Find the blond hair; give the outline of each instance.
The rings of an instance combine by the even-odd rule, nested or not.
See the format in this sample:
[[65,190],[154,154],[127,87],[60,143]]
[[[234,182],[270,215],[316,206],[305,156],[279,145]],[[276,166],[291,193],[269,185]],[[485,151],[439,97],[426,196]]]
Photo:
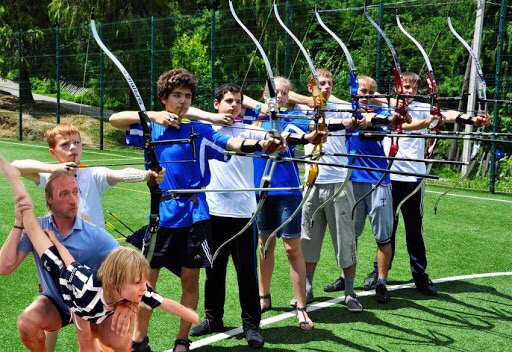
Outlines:
[[57,135],[68,136],[72,135],[77,134],[81,140],[80,132],[79,131],[74,125],[66,123],[62,123],[54,126],[46,132],[46,136],[47,142],[50,148],[54,148],[56,145],[56,137]]
[[[323,77],[332,79],[332,73],[329,71],[325,69],[318,69],[316,70],[318,78],[319,77]],[[308,77],[308,84],[312,85],[315,81],[313,74],[310,74]]]
[[284,84],[287,88],[287,90],[288,92],[293,89],[293,86],[290,80],[286,78],[281,76],[278,76],[274,78],[277,84],[278,81]]
[[51,211],[50,205],[48,199],[52,199],[53,198],[54,182],[59,179],[67,177],[69,177],[76,181],[73,173],[69,171],[65,170],[59,170],[52,172],[49,178],[45,187],[45,196],[47,209]]
[[377,85],[376,81],[372,78],[368,76],[361,75],[357,77],[358,81],[358,83],[360,86],[362,85],[366,87],[370,88],[375,91],[377,90]]
[[418,88],[421,80],[419,76],[415,73],[411,72],[406,72],[402,74],[402,75],[404,83],[408,82],[409,83]]
[[148,262],[140,252],[127,247],[118,247],[108,255],[101,265],[98,271],[98,278],[101,282],[104,293],[107,297],[113,297],[115,292],[120,290],[125,284],[133,284],[140,280],[148,280],[150,269]]

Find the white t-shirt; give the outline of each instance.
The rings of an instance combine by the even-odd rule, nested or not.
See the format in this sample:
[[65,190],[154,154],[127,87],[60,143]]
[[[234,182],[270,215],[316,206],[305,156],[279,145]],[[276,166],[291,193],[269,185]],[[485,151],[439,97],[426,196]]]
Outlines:
[[[423,159],[425,156],[425,138],[398,137],[398,151],[395,157],[406,158]],[[403,161],[396,160],[393,163],[391,170],[395,170],[414,173],[426,173],[426,168],[425,163],[421,162]],[[430,118],[430,105],[425,103],[417,102],[413,101],[407,108],[413,119],[423,120]],[[417,178],[413,176],[407,176],[403,175],[391,174],[391,180],[407,182],[418,182]],[[385,150],[389,152],[391,142],[391,138],[385,138],[384,141]],[[428,129],[413,131],[414,132],[427,131]]]
[[[345,180],[347,172],[346,168],[331,166],[319,165],[319,172],[316,180],[316,184],[327,184],[341,182]],[[332,132],[323,145],[322,150],[324,153],[333,154],[340,153],[347,154],[345,139],[345,130]],[[348,157],[326,155],[321,157],[320,162],[348,165]],[[352,114],[348,112],[326,112],[326,118],[351,118]],[[351,105],[327,104],[325,109],[350,109]],[[305,154],[309,154],[313,151],[314,145],[309,144],[304,147]],[[311,108],[305,105],[297,104],[295,108],[302,110],[311,110]],[[306,168],[305,179],[307,180],[309,169],[309,164]]]
[[[233,189],[254,188],[254,176],[253,159],[250,157],[232,156],[228,162],[223,162],[216,160],[209,160],[211,179],[209,184],[205,189]],[[250,218],[256,209],[256,199],[254,190],[244,192],[207,192],[206,197],[211,215],[226,217],[243,218]],[[230,126],[211,126],[217,131],[230,137],[236,137],[260,140],[265,138],[267,132],[258,127],[238,122]]]
[[[115,186],[108,184],[107,178],[109,170],[103,167],[89,167],[89,168],[77,170],[76,178],[80,193],[80,200],[78,214],[85,220],[101,228],[105,229],[105,222],[103,213],[102,200],[103,193],[107,187]],[[39,187],[45,188],[51,173],[40,173]]]

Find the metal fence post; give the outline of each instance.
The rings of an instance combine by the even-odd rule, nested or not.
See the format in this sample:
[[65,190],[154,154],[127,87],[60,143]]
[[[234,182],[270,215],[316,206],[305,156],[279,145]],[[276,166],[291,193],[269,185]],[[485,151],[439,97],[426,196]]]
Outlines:
[[18,72],[19,70],[18,89],[19,111],[19,140],[22,141],[23,139],[23,134],[22,115],[23,115],[22,111],[23,107],[22,96],[22,61],[22,52],[21,54],[22,48],[22,31],[21,29],[18,33]]
[[[376,67],[376,80],[378,87],[380,82],[381,76],[381,66],[382,42],[382,38],[379,32],[377,35],[377,46]],[[379,4],[378,25],[382,28],[383,19],[384,5],[384,0],[379,0]]]
[[[496,72],[494,98],[496,99],[500,99],[500,83],[502,79],[501,74],[501,60],[504,34],[505,30],[505,24],[507,8],[507,0],[501,0],[500,15],[499,29],[496,66]],[[490,193],[495,193],[496,171],[496,144],[494,141],[491,146],[491,156],[490,179]],[[494,104],[494,110],[492,128],[493,132],[497,132],[497,125],[499,121],[499,111],[498,104]]]
[[[285,32],[285,41],[284,62],[284,77],[288,77],[289,79],[290,71],[290,39],[289,35]],[[291,13],[290,5],[290,1],[288,0],[286,1],[285,14],[285,23],[288,28],[290,27],[290,11]]]
[[55,28],[56,36],[56,91],[57,89],[56,96],[57,102],[56,119],[56,123],[60,125],[60,44],[59,25],[57,24]]
[[150,22],[151,24],[151,28],[150,61],[150,83],[149,81],[150,87],[150,110],[154,111],[155,89],[154,77],[155,63],[155,39],[156,25],[155,18],[153,15]]
[[[100,150],[104,150],[104,94],[104,55],[103,50],[100,50]],[[103,24],[99,23],[99,34],[101,39],[103,40]]]
[[216,47],[216,31],[215,27],[216,17],[216,10],[212,10],[211,21],[211,50],[210,54],[211,58],[211,106],[213,106],[214,97],[215,93],[215,63],[216,57],[215,53]]

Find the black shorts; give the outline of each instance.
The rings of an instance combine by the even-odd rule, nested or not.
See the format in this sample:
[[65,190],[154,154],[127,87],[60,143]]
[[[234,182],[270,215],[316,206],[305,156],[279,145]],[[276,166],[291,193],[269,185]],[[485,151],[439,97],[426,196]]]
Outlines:
[[72,318],[70,314],[69,310],[65,311],[61,309],[61,308],[58,304],[52,297],[45,293],[41,293],[40,295],[45,297],[49,299],[55,307],[57,310],[61,318],[62,323],[61,328],[62,328],[72,323]]
[[[172,271],[175,275],[180,276],[182,267],[189,268],[207,268],[211,266],[212,253],[210,252],[211,234],[211,228],[209,220],[195,222],[191,227],[177,228],[160,228],[156,236],[156,241],[152,257],[148,260],[151,268],[154,269],[165,267]],[[150,246],[147,246],[143,254],[147,259]]]

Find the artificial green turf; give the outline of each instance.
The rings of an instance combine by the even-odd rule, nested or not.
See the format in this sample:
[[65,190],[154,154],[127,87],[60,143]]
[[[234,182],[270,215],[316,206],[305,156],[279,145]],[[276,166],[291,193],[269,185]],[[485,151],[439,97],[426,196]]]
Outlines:
[[[413,289],[404,289],[391,292],[392,300],[388,305],[376,305],[373,296],[362,297],[365,312],[355,315],[350,313],[340,304],[310,313],[315,325],[314,331],[300,332],[294,317],[268,325],[262,329],[268,351],[338,351],[347,349],[389,351],[399,350],[410,351],[437,350],[441,347],[458,350],[512,350],[512,276],[457,281],[439,284],[440,296],[433,298],[426,297]],[[490,272],[512,271],[512,231],[510,210],[512,206],[512,197],[505,195],[491,195],[481,192],[455,190],[454,194],[509,200],[509,203],[458,197],[448,195],[441,202],[438,215],[433,215],[433,203],[438,195],[426,192],[424,226],[429,258],[428,273],[434,278]],[[37,290],[38,281],[33,262],[30,256],[15,273],[8,277],[0,277],[0,301],[2,308],[0,315],[2,351],[25,351],[17,337],[16,318],[32,300]],[[112,210],[133,229],[144,224],[149,207],[149,196],[146,185],[141,184],[122,184],[106,191],[104,198],[104,210]],[[291,310],[288,303],[293,294],[287,263],[282,246],[278,243],[276,251],[276,265],[272,288],[272,299],[275,309],[263,315],[263,319]],[[153,350],[160,351],[171,348],[178,325],[177,319],[157,310],[151,321],[149,336]],[[340,273],[335,264],[332,246],[327,235],[314,283],[316,296],[321,300],[326,300],[340,295],[323,293],[322,287],[336,278]],[[360,291],[363,278],[372,268],[372,260],[375,253],[375,243],[368,226],[359,241],[358,265],[355,288]],[[389,285],[407,282],[411,279],[406,251],[403,227],[397,233],[397,252],[389,278]],[[0,153],[10,160],[27,158],[52,161],[44,145],[30,146],[0,142]],[[0,177],[0,242],[4,241],[14,220],[13,198],[5,179]],[[235,272],[230,264],[227,280],[228,289],[225,310],[225,326],[234,327],[241,325]],[[180,299],[180,287],[178,279],[163,270],[157,289],[168,298]],[[248,349],[242,337],[238,336],[199,349],[200,351],[221,350],[243,351]],[[77,351],[75,330],[71,325],[60,332],[57,351]],[[43,192],[26,180],[25,184],[35,200],[37,215],[45,215]],[[121,160],[96,150],[85,150],[83,160],[107,159],[110,164]],[[129,150],[111,152],[129,158],[141,156],[136,151]],[[124,233],[129,233],[106,213],[106,219]],[[203,293],[201,289],[198,310],[203,317]],[[444,191],[443,187],[428,187],[433,191]],[[201,277],[201,288],[204,280],[204,271]]]

